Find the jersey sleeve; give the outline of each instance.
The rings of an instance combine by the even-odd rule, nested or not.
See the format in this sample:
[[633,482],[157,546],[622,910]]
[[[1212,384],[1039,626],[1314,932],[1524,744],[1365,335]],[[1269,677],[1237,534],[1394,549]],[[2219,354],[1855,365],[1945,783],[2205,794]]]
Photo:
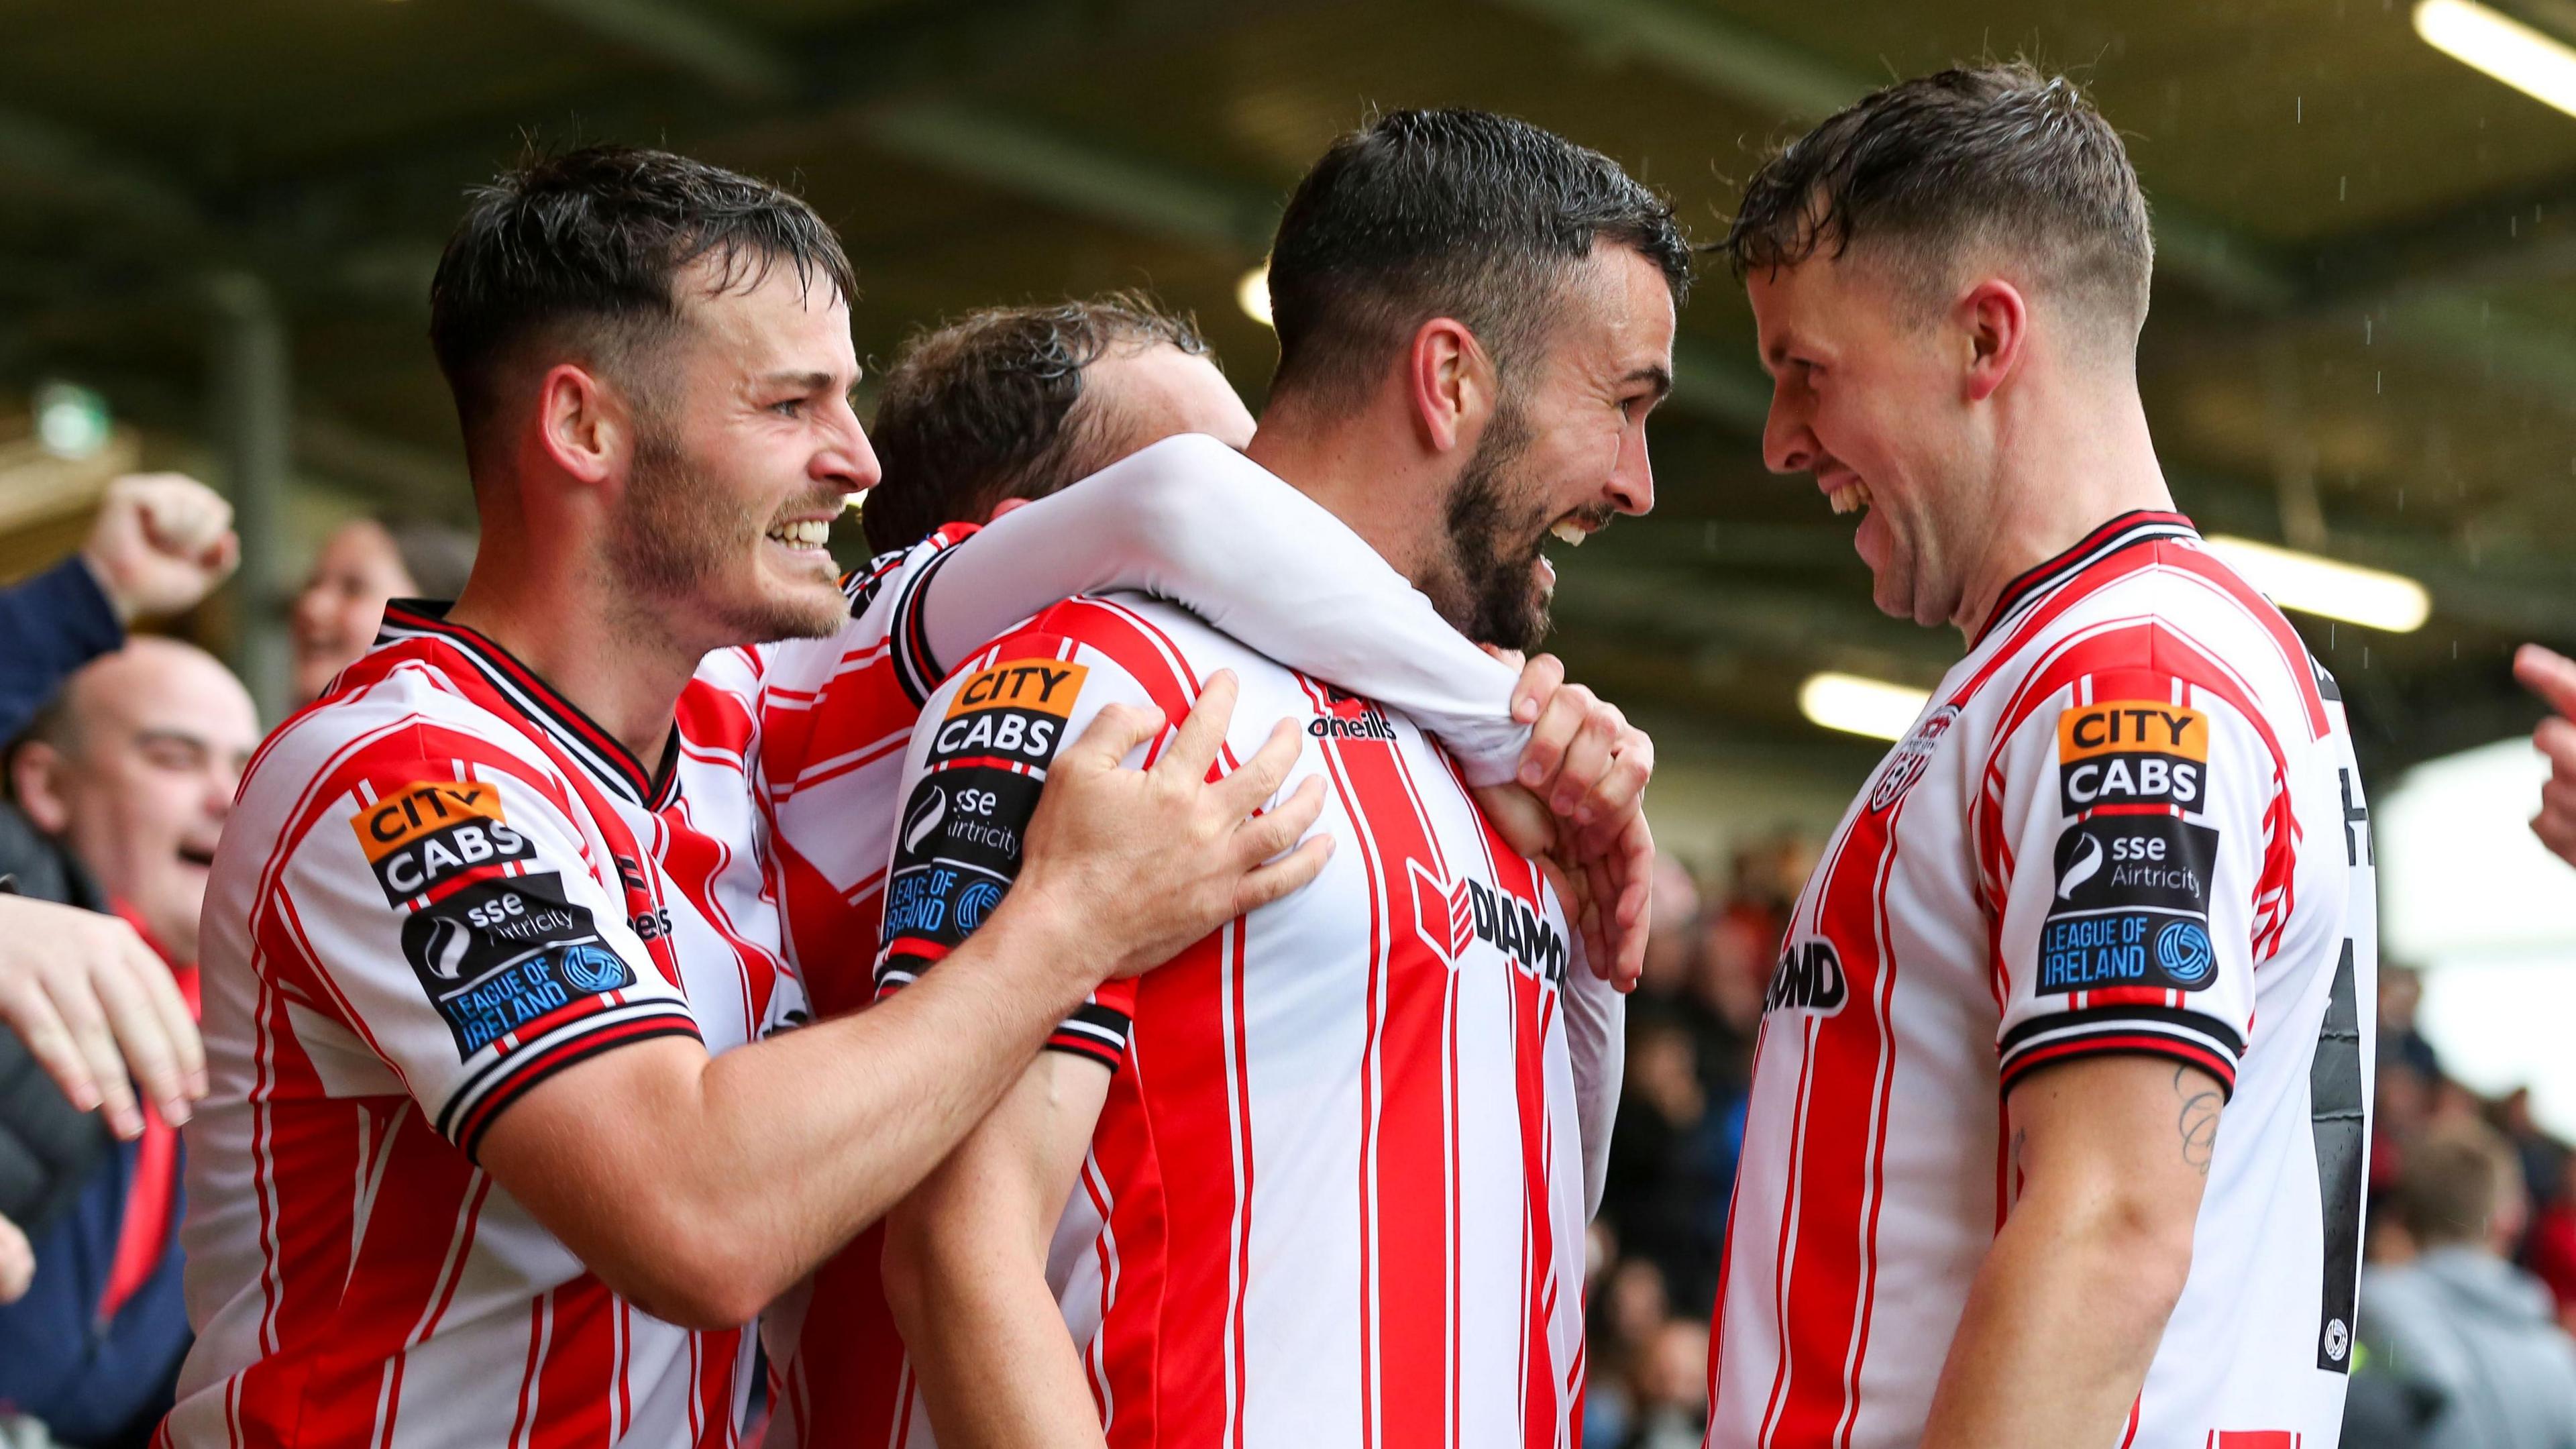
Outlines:
[[342,791],[322,805],[284,861],[276,891],[268,893],[261,950],[303,963],[308,989],[397,1074],[436,1128],[471,1155],[498,1114],[550,1075],[608,1049],[653,1037],[700,1035],[684,1003],[629,926],[621,895],[603,883],[554,783],[497,751],[475,751],[469,741],[454,749],[378,748],[360,756]]
[[[902,804],[888,870],[881,942],[874,973],[880,998],[916,980],[972,934],[1000,903],[1021,869],[1024,835],[1037,807],[1048,767],[1067,740],[1078,736],[1105,705],[1119,702],[1160,711],[1144,687],[1117,664],[1057,636],[1027,631],[1001,641],[931,695],[910,740],[900,794]],[[1050,1035],[1047,1048],[1086,1055],[1115,1068],[1126,1049],[1134,992],[1132,981],[1107,982]],[[1168,730],[1127,761],[1141,764],[1168,736]]]
[[1509,718],[1509,698],[1518,675],[1452,629],[1421,593],[1327,509],[1260,470],[1217,439],[1192,434],[1166,439],[1075,485],[1004,515],[920,573],[918,621],[895,641],[919,646],[909,666],[922,679],[1046,606],[1077,594],[1132,590],[1175,601],[1221,631],[1283,664],[1405,713],[1448,746],[1472,785],[1500,784],[1512,778],[1530,729]]
[[2260,722],[2217,692],[2154,668],[2109,670],[2077,678],[2020,723],[1992,760],[1987,803],[2001,807],[1981,832],[1985,873],[2003,892],[1995,933],[1995,966],[2003,1011],[1998,1043],[2003,1091],[2050,1063],[2097,1054],[2149,1055],[2199,1068],[2231,1093],[2253,1021],[2256,966],[2276,944],[2269,932],[2292,833],[2280,756]]

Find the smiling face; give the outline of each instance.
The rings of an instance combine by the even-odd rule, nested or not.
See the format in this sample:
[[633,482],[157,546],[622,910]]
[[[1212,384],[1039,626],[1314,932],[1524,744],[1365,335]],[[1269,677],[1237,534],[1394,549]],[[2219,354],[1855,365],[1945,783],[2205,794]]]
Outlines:
[[131,908],[160,943],[182,961],[193,960],[207,872],[242,772],[261,738],[256,713],[247,692],[218,662],[192,646],[146,636],[87,666],[71,680],[58,723],[22,748],[12,763],[13,782],[31,820],[63,841],[112,899]]
[[1835,514],[1860,513],[1854,547],[1873,572],[1874,600],[1882,611],[1930,626],[1952,621],[1960,612],[1984,515],[1963,371],[1969,343],[1954,329],[1922,317],[1922,302],[1850,252],[1840,257],[1818,255],[1794,266],[1753,270],[1747,280],[1762,360],[1775,386],[1763,438],[1765,462],[1774,473],[1810,473]]
[[1539,356],[1511,381],[1448,497],[1446,552],[1417,583],[1453,624],[1476,640],[1522,650],[1536,647],[1546,633],[1556,573],[1541,550],[1551,536],[1572,547],[1620,514],[1642,515],[1653,507],[1653,480],[1645,433],[1646,417],[1669,390],[1675,317],[1671,286],[1654,262],[1626,247],[1602,246],[1570,278]]
[[310,575],[290,607],[291,683],[300,702],[318,697],[334,675],[361,656],[373,642],[386,601],[418,592],[390,533],[374,520],[358,519],[343,525],[329,536],[318,553]]
[[880,470],[848,399],[859,378],[846,305],[826,279],[808,289],[791,265],[775,264],[755,286],[716,291],[713,264],[701,262],[680,274],[681,320],[672,339],[646,365],[656,372],[643,389],[625,495],[607,553],[621,583],[647,603],[654,618],[722,645],[829,634],[847,614],[825,538],[847,495],[874,486]]

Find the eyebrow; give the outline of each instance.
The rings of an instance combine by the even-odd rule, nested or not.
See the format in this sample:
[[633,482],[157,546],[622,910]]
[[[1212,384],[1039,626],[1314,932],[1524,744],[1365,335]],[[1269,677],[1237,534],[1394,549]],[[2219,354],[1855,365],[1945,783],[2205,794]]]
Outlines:
[[1643,381],[1649,384],[1655,397],[1660,400],[1670,394],[1673,384],[1673,377],[1670,369],[1660,364],[1650,364],[1633,370],[1620,380],[1624,384]]
[[760,380],[765,387],[791,387],[806,392],[817,392],[829,389],[835,380],[833,374],[821,371],[784,371],[764,375]]
[[213,743],[204,736],[173,728],[147,728],[137,730],[134,738],[137,743],[148,745],[166,743],[178,744],[202,753],[213,753]]

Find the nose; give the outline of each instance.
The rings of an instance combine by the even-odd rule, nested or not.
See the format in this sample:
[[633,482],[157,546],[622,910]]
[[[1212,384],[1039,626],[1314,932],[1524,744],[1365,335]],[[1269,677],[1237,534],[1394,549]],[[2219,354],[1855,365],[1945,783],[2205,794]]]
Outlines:
[[874,487],[882,478],[881,466],[854,411],[844,402],[839,405],[841,427],[835,440],[817,455],[813,474],[819,479],[832,482],[846,492],[860,492]]
[[1654,504],[1654,488],[1650,455],[1644,426],[1642,420],[1623,439],[1608,489],[1613,504],[1621,514],[1640,516],[1650,512]]
[[1767,468],[1774,473],[1794,473],[1812,470],[1822,451],[1809,426],[1809,409],[1802,392],[1784,378],[1775,381],[1763,435],[1763,451]]

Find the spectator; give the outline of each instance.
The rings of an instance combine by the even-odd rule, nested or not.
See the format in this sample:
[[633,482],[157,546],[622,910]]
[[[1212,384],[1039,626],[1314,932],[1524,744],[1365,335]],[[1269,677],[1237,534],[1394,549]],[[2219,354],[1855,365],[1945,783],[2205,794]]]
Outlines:
[[73,670],[122,644],[125,626],[140,616],[174,614],[194,606],[228,575],[238,561],[239,541],[230,528],[231,506],[204,485],[177,474],[122,476],[111,483],[82,553],[16,587],[0,590],[0,740],[14,734]]
[[1709,1330],[1703,1321],[1668,1319],[1656,1332],[1637,1381],[1637,1422],[1627,1442],[1628,1449],[1700,1449],[1708,1412],[1707,1377]]
[[2552,764],[2552,778],[2543,786],[2540,810],[2530,826],[2547,847],[2571,864],[2576,864],[2576,662],[2536,644],[2525,644],[2518,652],[2514,664],[2516,676],[2555,711],[2535,729],[2534,744]]
[[297,704],[317,699],[337,673],[363,654],[374,642],[386,602],[396,598],[452,599],[460,592],[475,555],[475,541],[469,533],[429,522],[391,525],[374,518],[359,518],[344,524],[327,537],[290,609],[291,682]]
[[[7,775],[18,810],[42,837],[17,832],[23,848],[14,865],[23,879],[57,885],[64,898],[107,906],[139,932],[193,1005],[198,918],[208,869],[241,772],[260,737],[254,708],[240,684],[211,657],[187,644],[147,636],[79,671],[8,756]],[[24,1298],[0,1311],[0,1403],[43,1422],[58,1438],[98,1448],[142,1442],[165,1409],[188,1336],[179,1272],[178,1146],[173,1123],[160,1112],[146,1112],[140,1139],[122,1146],[81,1185],[70,1212],[34,1241],[34,1279]]]
[[2361,1294],[2361,1338],[2374,1363],[2397,1380],[2439,1398],[2419,1441],[2427,1449],[2576,1449],[2576,1347],[2555,1322],[2544,1286],[2509,1263],[2504,1255],[2520,1237],[2525,1217],[2520,1167],[2506,1143],[2492,1130],[2473,1123],[2436,1128],[2413,1146],[2397,1192],[2398,1212],[2420,1251],[2410,1264],[2367,1268]]
[[2534,1212],[2532,1225],[2527,1237],[2522,1261],[2552,1292],[2561,1325],[2576,1334],[2576,1157],[2562,1151],[2559,1156],[2559,1176],[2553,1190]]
[[1656,1337],[1673,1318],[1662,1272],[1648,1259],[1627,1257],[1608,1273],[1605,1290],[1589,1300],[1595,1305],[1588,1324],[1587,1378],[1583,1443],[1594,1447],[1626,1444],[1638,1420],[1637,1382],[1645,1374]]
[[1627,1058],[1627,1073],[1614,1128],[1603,1211],[1629,1253],[1655,1263],[1674,1298],[1693,1316],[1705,1316],[1713,1299],[1717,1258],[1725,1224],[1728,1158],[1722,1144],[1722,1123],[1711,1116],[1691,1031],[1671,1018],[1632,1018]]

